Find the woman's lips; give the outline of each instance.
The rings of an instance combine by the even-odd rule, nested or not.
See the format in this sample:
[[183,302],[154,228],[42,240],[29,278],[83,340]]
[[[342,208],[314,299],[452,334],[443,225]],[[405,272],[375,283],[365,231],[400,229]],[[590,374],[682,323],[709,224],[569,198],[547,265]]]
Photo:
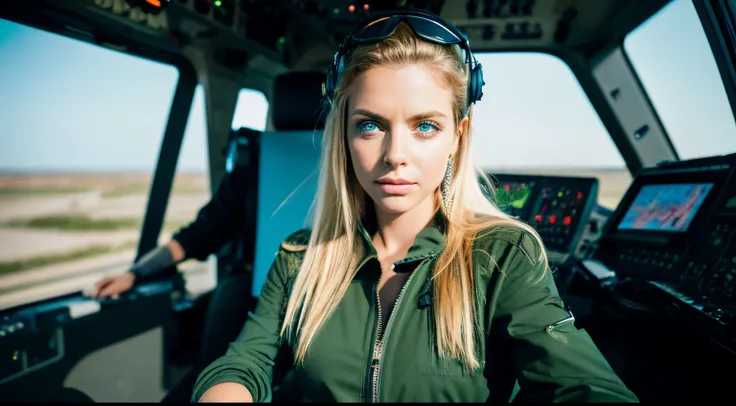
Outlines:
[[405,195],[411,192],[412,188],[417,184],[408,182],[401,180],[403,181],[379,181],[377,182],[383,191],[388,194],[395,195]]

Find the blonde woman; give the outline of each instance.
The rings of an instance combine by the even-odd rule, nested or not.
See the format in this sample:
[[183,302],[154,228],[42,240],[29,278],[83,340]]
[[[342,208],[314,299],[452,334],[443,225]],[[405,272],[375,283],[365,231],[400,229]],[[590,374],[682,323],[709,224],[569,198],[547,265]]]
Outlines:
[[[203,371],[194,388],[193,401],[266,401],[280,400],[339,402],[459,402],[508,401],[517,381],[520,389],[516,397],[523,401],[638,401],[612,370],[586,332],[576,329],[558,294],[540,238],[532,229],[502,213],[484,196],[471,160],[471,107],[482,95],[482,70],[469,49],[466,37],[449,23],[427,12],[405,10],[371,15],[348,36],[337,53],[324,88],[331,107],[325,130],[320,181],[311,230],[300,230],[285,239],[267,277],[257,307],[226,354]],[[276,390],[273,379],[278,360],[285,360],[286,375]]]

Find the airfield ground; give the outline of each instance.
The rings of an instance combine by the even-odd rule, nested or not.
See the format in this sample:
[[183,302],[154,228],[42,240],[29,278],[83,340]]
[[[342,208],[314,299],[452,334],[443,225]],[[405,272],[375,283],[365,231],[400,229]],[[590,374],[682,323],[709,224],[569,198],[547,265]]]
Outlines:
[[[0,309],[61,294],[87,289],[103,275],[125,271],[133,260],[147,201],[151,178],[146,174],[106,174],[0,175]],[[200,207],[208,201],[210,194],[208,177],[203,174],[178,173],[169,203],[160,240],[165,242],[174,230],[192,220]],[[599,177],[600,183],[599,202],[605,206],[614,208],[630,183],[631,177],[627,171],[615,171],[544,170],[545,174],[552,174]],[[179,268],[187,274],[190,290],[206,290],[214,284],[213,260],[203,263],[191,261]],[[528,172],[541,173],[537,170]]]

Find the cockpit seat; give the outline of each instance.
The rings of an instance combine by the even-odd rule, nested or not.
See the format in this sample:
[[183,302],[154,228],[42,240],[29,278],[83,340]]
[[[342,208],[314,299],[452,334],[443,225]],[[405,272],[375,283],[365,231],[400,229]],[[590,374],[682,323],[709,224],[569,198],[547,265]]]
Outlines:
[[[207,364],[225,353],[230,342],[234,341],[242,328],[248,311],[252,305],[250,298],[258,296],[264,276],[258,270],[268,269],[273,259],[268,253],[274,251],[289,233],[302,226],[315,189],[308,184],[304,190],[295,194],[295,200],[284,205],[276,216],[272,216],[280,204],[297,188],[305,176],[316,169],[321,138],[316,139],[317,145],[312,147],[312,136],[317,128],[322,128],[319,111],[321,95],[321,86],[325,74],[313,72],[300,72],[281,75],[276,79],[271,104],[271,119],[275,130],[261,133],[258,141],[249,145],[257,147],[258,177],[257,202],[250,207],[257,207],[256,223],[251,232],[256,234],[248,236],[249,243],[255,238],[255,259],[253,276],[233,274],[219,282],[210,303],[204,328],[201,358]],[[251,292],[246,291],[251,286]]]
[[255,218],[255,253],[252,280],[250,275],[232,274],[219,281],[210,301],[205,319],[200,357],[192,372],[163,399],[164,403],[188,401],[194,381],[202,368],[226,352],[229,344],[237,338],[253,305],[253,299],[258,297],[267,272],[283,239],[291,233],[304,226],[310,206],[316,192],[321,141],[324,119],[321,90],[325,75],[320,72],[295,72],[279,76],[275,81],[271,103],[271,121],[273,130],[261,133],[257,143],[249,144],[258,146],[258,175],[257,214]]
[[264,132],[261,136],[260,151],[258,209],[253,284],[253,295],[258,298],[267,273],[284,238],[304,226],[317,189],[323,127],[327,111],[322,107],[322,85],[326,74],[319,72],[295,72],[280,76],[275,82],[272,106],[272,122],[275,130]]

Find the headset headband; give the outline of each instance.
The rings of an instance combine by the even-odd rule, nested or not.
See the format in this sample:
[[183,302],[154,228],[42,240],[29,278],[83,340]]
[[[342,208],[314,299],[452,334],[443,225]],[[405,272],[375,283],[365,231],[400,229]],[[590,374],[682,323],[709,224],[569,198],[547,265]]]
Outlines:
[[331,104],[334,99],[336,90],[343,67],[345,58],[361,45],[379,41],[392,35],[399,23],[403,22],[410,26],[416,36],[425,41],[442,45],[457,45],[464,49],[469,70],[469,78],[467,108],[483,97],[482,87],[485,83],[483,79],[482,66],[475,58],[471,50],[467,36],[456,27],[435,14],[422,10],[403,9],[381,12],[372,14],[358,24],[344,39],[334,56],[323,87],[323,94]]

